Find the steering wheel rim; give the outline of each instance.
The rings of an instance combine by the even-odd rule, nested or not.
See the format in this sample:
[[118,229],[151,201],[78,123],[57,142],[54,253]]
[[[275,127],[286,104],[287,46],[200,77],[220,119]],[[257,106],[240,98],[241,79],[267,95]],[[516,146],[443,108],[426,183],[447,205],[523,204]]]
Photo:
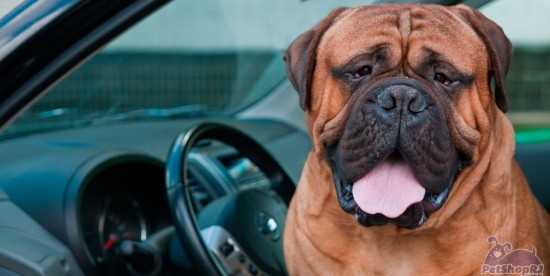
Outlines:
[[249,136],[234,128],[218,123],[201,123],[180,134],[175,140],[170,151],[166,169],[166,186],[169,204],[177,235],[184,250],[193,264],[203,273],[207,275],[223,275],[224,268],[210,253],[207,246],[201,237],[199,224],[194,209],[192,197],[187,180],[188,168],[187,157],[194,145],[201,140],[210,139],[222,142],[233,147],[251,161],[262,170],[271,183],[272,187],[288,206],[294,191],[295,187],[285,171],[261,145]]

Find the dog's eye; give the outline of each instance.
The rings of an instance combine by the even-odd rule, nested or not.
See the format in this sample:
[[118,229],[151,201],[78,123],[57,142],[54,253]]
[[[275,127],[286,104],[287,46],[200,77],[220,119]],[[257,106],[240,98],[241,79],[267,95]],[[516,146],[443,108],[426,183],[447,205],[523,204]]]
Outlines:
[[450,84],[451,82],[444,74],[440,73],[436,73],[434,77],[434,80],[446,86]]
[[369,66],[362,66],[359,70],[354,73],[353,72],[353,77],[356,78],[360,78],[364,76],[369,75],[372,73],[372,68]]

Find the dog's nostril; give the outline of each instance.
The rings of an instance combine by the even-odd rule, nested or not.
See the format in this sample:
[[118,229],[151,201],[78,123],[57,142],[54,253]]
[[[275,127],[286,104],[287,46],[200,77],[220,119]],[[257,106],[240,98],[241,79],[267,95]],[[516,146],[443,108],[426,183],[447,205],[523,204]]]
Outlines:
[[419,113],[425,110],[426,108],[426,103],[423,97],[416,96],[416,97],[412,99],[409,103],[408,108],[411,112],[415,113]]
[[390,110],[394,108],[395,106],[395,102],[392,97],[392,99],[390,100],[388,100],[382,103],[381,102],[381,106],[385,109]]
[[393,109],[396,105],[395,99],[392,93],[380,93],[382,94],[378,95],[378,102],[381,107],[387,110],[389,110]]

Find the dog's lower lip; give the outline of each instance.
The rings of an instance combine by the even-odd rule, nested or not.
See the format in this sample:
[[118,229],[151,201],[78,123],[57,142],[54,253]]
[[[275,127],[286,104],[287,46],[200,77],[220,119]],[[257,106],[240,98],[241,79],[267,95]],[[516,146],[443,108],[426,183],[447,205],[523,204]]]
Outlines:
[[336,185],[337,197],[338,200],[342,209],[346,212],[352,214],[355,210],[357,207],[357,205],[354,198],[353,199],[352,190],[352,184],[349,183],[339,179],[335,177],[334,180]]
[[368,220],[368,214],[365,213],[360,210],[359,207],[356,207],[355,210],[355,214],[354,214],[356,221],[362,225],[367,226],[372,226],[372,225]]
[[431,213],[441,208],[442,206],[446,201],[450,191],[452,187],[452,183],[440,193],[438,194],[426,194],[423,200],[422,201],[422,205],[425,211],[426,212]]
[[[397,226],[411,230],[415,229],[421,226],[428,218],[429,214],[423,211],[422,212],[419,217],[399,217],[394,219],[388,218],[381,214],[368,214],[364,212],[358,207],[356,207],[354,215],[357,222],[363,226],[367,227],[376,226],[381,226],[390,223],[396,224]],[[411,206],[410,208],[415,208]]]

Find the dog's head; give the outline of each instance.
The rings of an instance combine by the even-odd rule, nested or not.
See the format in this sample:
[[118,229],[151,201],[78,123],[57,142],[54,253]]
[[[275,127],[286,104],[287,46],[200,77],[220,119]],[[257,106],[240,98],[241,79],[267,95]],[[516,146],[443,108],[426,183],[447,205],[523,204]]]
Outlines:
[[512,46],[499,27],[480,13],[465,6],[445,7],[434,5],[407,4],[403,5],[379,5],[348,9],[337,9],[321,22],[295,40],[285,54],[289,79],[299,94],[301,107],[306,111],[306,119],[315,149],[332,168],[338,201],[343,210],[354,215],[358,222],[364,226],[381,225],[392,223],[405,228],[415,228],[423,224],[431,213],[441,208],[463,167],[471,161],[482,138],[481,128],[486,127],[493,113],[508,110],[504,80],[509,64]]

